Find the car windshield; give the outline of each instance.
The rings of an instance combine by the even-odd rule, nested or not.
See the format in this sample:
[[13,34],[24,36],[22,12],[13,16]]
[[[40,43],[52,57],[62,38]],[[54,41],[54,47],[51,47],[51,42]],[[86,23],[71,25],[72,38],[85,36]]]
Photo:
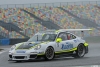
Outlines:
[[33,37],[28,40],[28,42],[37,41],[54,41],[56,37],[56,34],[43,34],[41,35],[37,34],[39,35],[34,35]]

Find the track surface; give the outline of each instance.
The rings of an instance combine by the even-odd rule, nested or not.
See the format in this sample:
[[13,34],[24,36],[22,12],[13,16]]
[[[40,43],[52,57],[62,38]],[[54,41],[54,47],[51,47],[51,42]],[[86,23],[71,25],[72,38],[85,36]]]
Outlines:
[[9,52],[5,52],[1,54],[0,55],[0,67],[63,67],[76,66],[91,65],[100,65],[100,43],[89,43],[89,53],[87,55],[86,54],[84,58],[75,59],[73,58],[57,58],[51,61],[46,61],[40,60],[36,61],[35,59],[35,61],[31,61],[18,63],[12,61],[8,61],[8,57],[7,53]]

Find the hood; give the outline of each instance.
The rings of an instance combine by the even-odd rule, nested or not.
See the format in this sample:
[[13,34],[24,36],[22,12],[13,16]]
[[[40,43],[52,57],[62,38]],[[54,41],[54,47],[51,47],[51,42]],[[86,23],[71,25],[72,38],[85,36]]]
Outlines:
[[35,46],[43,43],[48,43],[46,42],[24,42],[20,44],[16,49],[28,49]]

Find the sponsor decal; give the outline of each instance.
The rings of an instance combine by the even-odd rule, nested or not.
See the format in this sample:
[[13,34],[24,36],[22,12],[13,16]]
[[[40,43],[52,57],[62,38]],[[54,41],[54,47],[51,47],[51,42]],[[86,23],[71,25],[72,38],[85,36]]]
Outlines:
[[79,39],[77,39],[73,41],[76,43],[79,42]]
[[38,54],[44,54],[44,52],[38,52]]
[[77,43],[77,40],[74,40],[75,43]]
[[25,53],[27,51],[16,51],[16,53]]
[[64,50],[65,49],[69,49],[73,48],[73,44],[67,42],[66,44],[62,44],[62,45],[61,49]]

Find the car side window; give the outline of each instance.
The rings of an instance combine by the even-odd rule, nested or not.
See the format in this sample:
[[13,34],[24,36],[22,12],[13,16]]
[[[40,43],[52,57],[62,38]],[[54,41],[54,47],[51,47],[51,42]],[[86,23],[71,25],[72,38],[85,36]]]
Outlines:
[[77,37],[71,34],[71,38],[74,39]]
[[68,32],[67,34],[67,39],[70,40],[71,40],[71,36]]
[[66,33],[61,33],[57,36],[63,39],[61,40],[63,41],[67,40],[67,36]]
[[67,39],[69,40],[77,38],[76,37],[76,36],[73,35],[69,33],[67,33]]

